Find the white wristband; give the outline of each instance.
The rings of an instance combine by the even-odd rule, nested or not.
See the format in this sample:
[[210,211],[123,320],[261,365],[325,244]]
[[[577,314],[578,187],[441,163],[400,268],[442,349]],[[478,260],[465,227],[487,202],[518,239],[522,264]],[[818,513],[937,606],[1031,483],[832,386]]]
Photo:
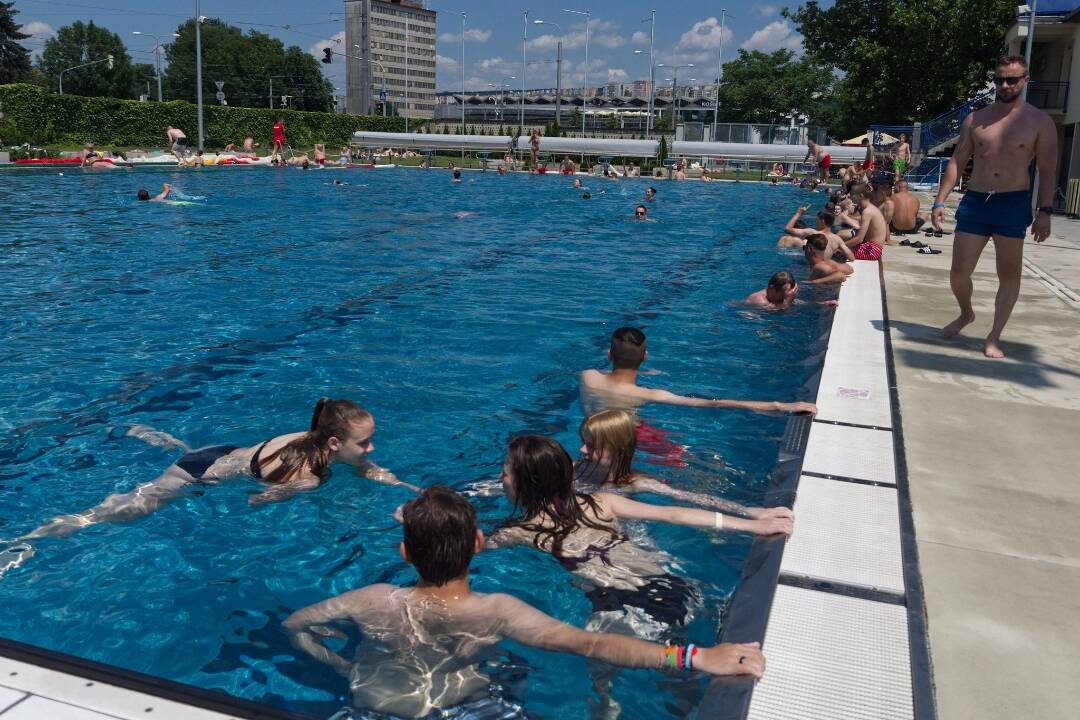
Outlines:
[[714,525],[715,529],[722,529],[724,522],[724,515],[719,512],[714,512]]

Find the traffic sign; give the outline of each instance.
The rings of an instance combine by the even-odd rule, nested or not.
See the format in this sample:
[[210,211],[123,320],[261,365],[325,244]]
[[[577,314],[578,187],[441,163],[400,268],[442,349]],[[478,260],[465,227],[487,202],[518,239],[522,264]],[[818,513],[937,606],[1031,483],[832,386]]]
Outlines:
[[214,81],[218,91],[220,91],[223,89],[224,81],[217,80],[219,81]]
[[387,93],[385,90],[381,90],[379,94],[379,100],[382,101],[386,101],[387,99]]
[[219,102],[224,101],[226,96],[225,96],[224,92],[220,91],[219,90],[216,94],[216,98]]

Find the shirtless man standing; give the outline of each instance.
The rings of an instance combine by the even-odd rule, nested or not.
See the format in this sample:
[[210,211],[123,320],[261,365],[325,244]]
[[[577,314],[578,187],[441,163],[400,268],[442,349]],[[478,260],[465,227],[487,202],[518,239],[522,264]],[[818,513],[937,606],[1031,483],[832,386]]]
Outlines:
[[[1052,202],[1056,185],[1057,137],[1054,123],[1048,115],[1025,102],[1021,97],[1028,80],[1027,67],[1022,57],[1005,57],[998,61],[995,72],[996,102],[970,115],[963,123],[958,144],[944,174],[932,212],[933,225],[937,230],[944,219],[944,201],[957,180],[960,170],[973,158],[974,164],[967,191],[957,210],[950,284],[960,309],[960,316],[942,330],[946,337],[953,337],[976,318],[971,303],[973,290],[972,275],[982,251],[989,239],[993,238],[999,284],[992,327],[985,344],[984,353],[989,358],[1005,357],[1000,345],[1000,336],[1018,298],[1021,278],[1024,235],[1029,224],[1036,243],[1043,242],[1050,234]],[[1037,212],[1032,223],[1029,177],[1028,173],[1033,159],[1037,165],[1039,181]]]
[[[419,581],[413,588],[374,583],[294,612],[283,624],[295,647],[348,678],[354,707],[400,717],[479,717],[507,719],[528,717],[520,706],[493,693],[490,672],[493,648],[504,639],[551,651],[570,653],[627,667],[665,669],[673,673],[696,670],[715,675],[749,675],[760,679],[766,666],[758,643],[718,645],[714,647],[662,645],[618,634],[588,632],[551,617],[509,594],[472,592],[468,567],[475,553],[485,546],[484,534],[477,528],[476,512],[467,499],[447,487],[436,484],[402,507],[403,539],[399,547],[402,558],[417,569]],[[334,625],[341,623],[357,627],[365,634],[352,661],[327,645],[325,639],[345,637]]]
[[824,153],[823,147],[811,140],[807,141],[808,151],[803,162],[809,161],[812,156],[819,172],[821,181],[827,184],[829,177],[829,171],[831,167],[832,161],[831,155]]
[[167,128],[167,137],[170,144],[170,150],[177,158],[178,162],[182,162],[187,152],[190,152],[190,145],[186,134],[181,130],[170,125]]
[[899,182],[910,165],[912,157],[910,145],[906,133],[901,133],[899,143],[893,154],[892,163],[895,177],[893,182]]
[[888,238],[887,224],[881,211],[870,202],[871,188],[867,183],[859,183],[852,188],[851,197],[861,211],[859,231],[850,239],[845,242],[853,253],[855,259],[864,260],[881,260],[882,250]]

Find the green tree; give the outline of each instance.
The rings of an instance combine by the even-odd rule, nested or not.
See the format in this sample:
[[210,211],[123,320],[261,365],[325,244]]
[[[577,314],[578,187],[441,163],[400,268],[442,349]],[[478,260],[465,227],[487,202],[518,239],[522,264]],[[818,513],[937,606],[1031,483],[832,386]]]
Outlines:
[[831,70],[813,58],[796,58],[791,50],[781,49],[770,54],[740,49],[737,57],[724,65],[723,82],[720,89],[720,116],[723,122],[784,123],[786,116],[795,111],[810,118],[810,122],[821,122],[826,112],[825,100],[830,94],[834,80]]
[[0,84],[17,83],[29,77],[32,67],[28,50],[19,43],[31,36],[21,32],[21,26],[15,22],[14,16],[18,13],[13,7],[14,2],[0,2]]
[[51,89],[58,90],[61,71],[90,62],[105,60],[109,54],[113,56],[112,69],[104,62],[64,73],[63,88],[65,93],[86,96],[130,99],[138,96],[141,84],[124,45],[119,36],[105,28],[96,25],[91,21],[87,23],[77,21],[68,26],[61,27],[55,36],[47,41],[38,64],[39,68],[49,79]]
[[[201,28],[204,102],[212,102],[217,90],[215,81],[222,81],[227,101],[232,106],[269,107],[272,85],[275,108],[281,106],[281,96],[289,96],[288,106],[292,109],[329,112],[334,108],[333,88],[322,72],[319,61],[296,46],[285,47],[283,42],[253,29],[245,35],[241,29],[216,19],[206,19]],[[189,20],[177,28],[178,37],[164,48],[169,67],[162,82],[167,99],[196,100],[195,41],[194,20]]]
[[[841,72],[844,77],[835,84],[832,131],[846,135],[864,131],[872,123],[904,124],[929,119],[958,105],[987,87],[995,57],[1004,50],[1004,33],[1015,18],[1016,0],[837,0],[831,7],[823,8],[814,0],[796,9],[785,9],[782,14],[793,21],[804,38],[808,55]],[[909,53],[929,51],[930,56],[921,61],[913,61]]]

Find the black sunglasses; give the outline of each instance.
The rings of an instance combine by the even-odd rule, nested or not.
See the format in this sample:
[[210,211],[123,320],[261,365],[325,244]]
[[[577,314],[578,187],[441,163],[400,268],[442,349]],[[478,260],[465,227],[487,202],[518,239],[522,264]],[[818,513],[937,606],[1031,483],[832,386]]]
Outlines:
[[1015,76],[1005,76],[995,75],[993,79],[995,85],[1015,85],[1026,79],[1027,75]]
[[636,211],[636,215],[639,216],[645,216],[645,211]]

